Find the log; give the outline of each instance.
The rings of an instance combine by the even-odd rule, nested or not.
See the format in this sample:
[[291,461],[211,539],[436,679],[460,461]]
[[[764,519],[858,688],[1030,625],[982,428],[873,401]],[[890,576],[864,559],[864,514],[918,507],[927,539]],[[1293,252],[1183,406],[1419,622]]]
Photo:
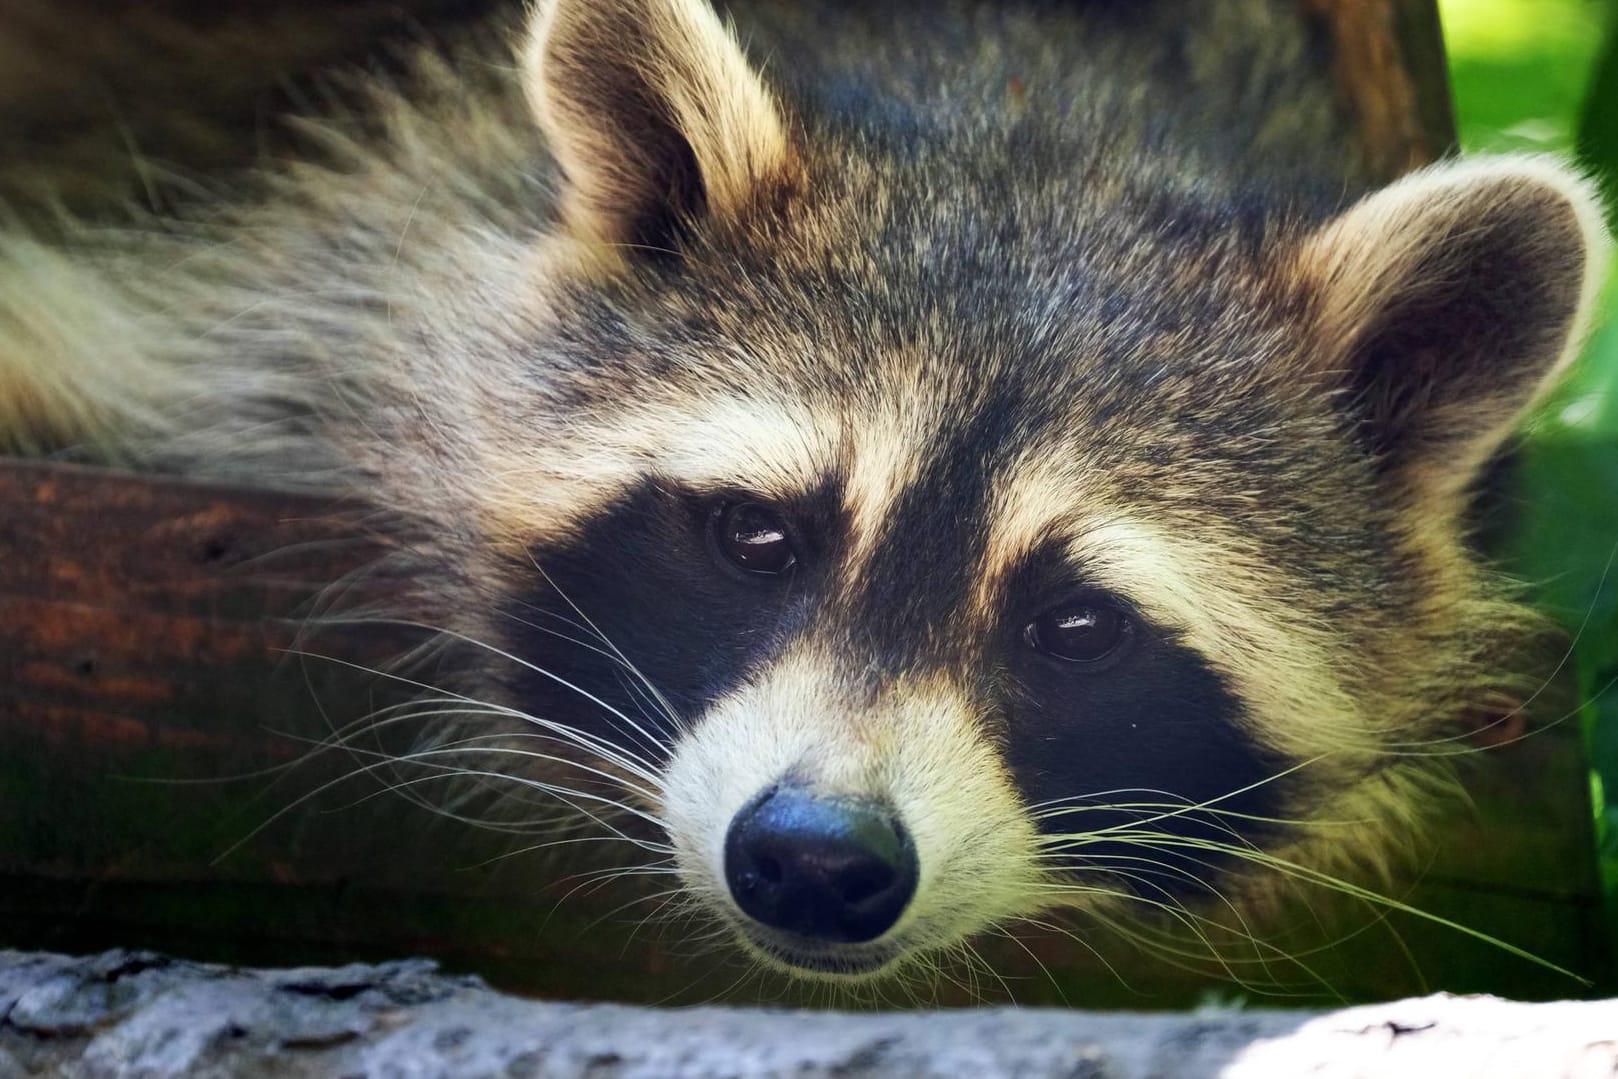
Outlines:
[[1464,1075],[1540,1079],[1613,1074],[1618,1068],[1618,1001],[1524,1004],[1486,997],[1435,996],[1335,1011],[1205,1009],[1185,1015],[990,1009],[943,1013],[862,1014],[703,1008],[676,1011],[530,1001],[499,995],[474,978],[445,976],[421,959],[329,969],[249,970],[180,962],[149,953],[116,951],[81,959],[45,954],[0,953],[0,1076],[47,1075],[76,1079],[137,1075],[147,1079],[302,1077],[461,1079],[897,1079],[1227,1079],[1303,1075],[1322,1077]]

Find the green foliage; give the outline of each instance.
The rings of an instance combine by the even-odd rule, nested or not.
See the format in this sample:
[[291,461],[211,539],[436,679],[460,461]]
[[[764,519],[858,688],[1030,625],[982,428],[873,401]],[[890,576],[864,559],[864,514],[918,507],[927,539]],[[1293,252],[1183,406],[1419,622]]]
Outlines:
[[1462,144],[1469,150],[1571,149],[1576,125],[1601,37],[1607,0],[1439,0]]
[[1613,207],[1608,220],[1618,224],[1618,167],[1618,10],[1611,17],[1605,43],[1587,91],[1576,137],[1579,156],[1598,171],[1604,183],[1604,187]]
[[[1591,764],[1602,881],[1618,941],[1618,271],[1609,275],[1599,326],[1571,378],[1529,427],[1512,493],[1521,509],[1507,552],[1513,568],[1536,585],[1539,601],[1569,629]],[[1609,193],[1609,208],[1618,208],[1618,0],[1446,0],[1442,4],[1462,143],[1469,149],[1541,149],[1576,152]]]

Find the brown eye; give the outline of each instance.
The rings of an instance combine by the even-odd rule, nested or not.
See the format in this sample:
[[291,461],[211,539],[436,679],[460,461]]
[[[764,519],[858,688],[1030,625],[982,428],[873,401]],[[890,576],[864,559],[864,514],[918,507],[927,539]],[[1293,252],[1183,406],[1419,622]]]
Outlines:
[[756,574],[782,574],[798,561],[790,537],[781,515],[763,503],[732,503],[721,508],[716,516],[715,543],[725,558],[740,569]]
[[1089,599],[1059,606],[1041,615],[1026,627],[1024,634],[1029,645],[1050,656],[1074,663],[1087,664],[1097,663],[1111,655],[1124,643],[1130,627],[1128,616],[1112,603],[1098,599]]

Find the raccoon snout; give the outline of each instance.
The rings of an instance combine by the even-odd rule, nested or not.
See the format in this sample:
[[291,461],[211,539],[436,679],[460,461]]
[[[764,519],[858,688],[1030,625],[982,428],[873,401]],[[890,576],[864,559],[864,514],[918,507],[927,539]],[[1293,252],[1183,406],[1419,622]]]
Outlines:
[[897,922],[915,892],[918,870],[914,847],[892,808],[876,802],[816,797],[801,787],[782,785],[769,789],[738,812],[728,831],[725,847],[725,876],[733,899],[745,914],[767,927],[823,942],[856,943],[877,939]]

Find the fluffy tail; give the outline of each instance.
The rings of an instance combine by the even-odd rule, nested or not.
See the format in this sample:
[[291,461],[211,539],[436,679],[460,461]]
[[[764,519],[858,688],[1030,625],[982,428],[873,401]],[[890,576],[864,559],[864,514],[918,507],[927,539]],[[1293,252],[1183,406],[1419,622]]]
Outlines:
[[158,362],[148,344],[151,317],[138,314],[129,289],[114,278],[109,268],[77,260],[61,249],[49,247],[25,235],[0,233],[0,451],[35,454],[81,448],[98,459],[118,459],[118,447],[157,433],[164,423],[155,402],[180,398],[186,391],[184,369]]

